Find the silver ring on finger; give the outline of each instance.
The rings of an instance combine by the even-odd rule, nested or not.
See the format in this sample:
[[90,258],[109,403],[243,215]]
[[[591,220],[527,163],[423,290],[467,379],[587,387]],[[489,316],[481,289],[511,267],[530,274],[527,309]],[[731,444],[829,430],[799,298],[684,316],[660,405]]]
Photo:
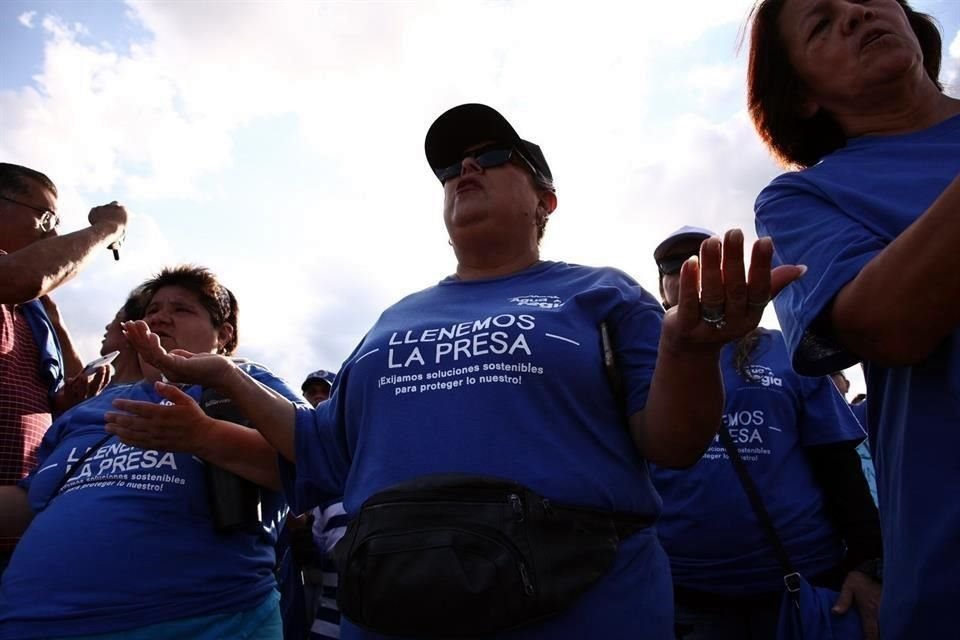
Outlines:
[[726,318],[723,306],[701,305],[701,316],[703,321],[717,329],[722,329],[726,324]]

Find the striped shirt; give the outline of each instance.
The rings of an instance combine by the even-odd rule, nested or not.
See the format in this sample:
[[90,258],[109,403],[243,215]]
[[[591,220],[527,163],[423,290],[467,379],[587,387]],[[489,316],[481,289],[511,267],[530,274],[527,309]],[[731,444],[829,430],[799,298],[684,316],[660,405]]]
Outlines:
[[314,620],[311,629],[310,640],[323,640],[338,639],[340,635],[340,614],[336,603],[338,580],[338,575],[331,556],[333,548],[345,533],[349,517],[344,511],[342,503],[338,502],[321,509],[317,507],[314,511],[314,537],[320,552],[320,581],[315,596]]
[[[17,305],[1,304],[0,309],[0,486],[14,485],[27,475],[37,464],[36,453],[42,439],[52,421],[47,382],[42,379],[39,368],[40,352],[23,312]],[[0,552],[10,551],[15,545],[18,538],[2,537],[0,541]]]

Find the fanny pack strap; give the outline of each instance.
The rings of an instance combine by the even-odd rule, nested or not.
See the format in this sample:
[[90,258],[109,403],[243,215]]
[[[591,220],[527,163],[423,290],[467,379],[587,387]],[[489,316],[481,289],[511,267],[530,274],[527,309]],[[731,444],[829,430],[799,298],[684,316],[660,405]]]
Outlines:
[[754,512],[774,552],[783,573],[784,583],[788,591],[794,594],[799,593],[799,586],[800,575],[795,569],[777,532],[776,528],[759,492],[749,473],[747,468],[727,429],[721,425],[718,432],[719,438],[727,453]]

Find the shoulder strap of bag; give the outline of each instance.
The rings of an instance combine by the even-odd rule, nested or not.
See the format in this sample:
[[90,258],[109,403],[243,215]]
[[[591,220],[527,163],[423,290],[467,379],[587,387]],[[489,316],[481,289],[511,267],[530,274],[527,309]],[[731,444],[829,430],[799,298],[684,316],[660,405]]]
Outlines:
[[788,590],[794,593],[799,590],[799,573],[795,570],[757,488],[727,429],[722,424],[718,431],[719,438],[727,453],[754,512],[775,554],[784,574],[784,582]]
[[[752,508],[775,554],[783,572],[786,588],[792,593],[798,593],[800,574],[796,572],[782,543],[771,518],[755,485],[750,477],[747,469],[727,430],[722,425],[719,429],[719,438],[729,456],[743,488],[746,493]],[[600,323],[601,342],[605,368],[616,402],[626,416],[626,395],[621,374],[615,356],[614,348],[606,321]]]

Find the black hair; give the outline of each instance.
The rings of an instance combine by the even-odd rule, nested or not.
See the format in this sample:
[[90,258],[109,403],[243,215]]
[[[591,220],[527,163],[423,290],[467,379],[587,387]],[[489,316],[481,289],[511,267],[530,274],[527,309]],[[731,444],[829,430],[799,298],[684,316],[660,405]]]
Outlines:
[[10,193],[22,195],[27,193],[29,187],[26,181],[33,181],[48,189],[53,195],[57,197],[57,190],[55,185],[45,174],[21,165],[6,163],[0,163],[0,193]]
[[221,347],[221,353],[231,356],[237,347],[239,334],[238,321],[239,310],[237,301],[233,293],[220,283],[214,273],[205,267],[191,265],[179,265],[179,266],[164,268],[161,272],[139,286],[139,301],[144,311],[155,294],[162,288],[172,286],[181,287],[196,294],[200,302],[209,314],[214,327],[219,328],[226,323],[232,324],[233,330],[232,337]]

